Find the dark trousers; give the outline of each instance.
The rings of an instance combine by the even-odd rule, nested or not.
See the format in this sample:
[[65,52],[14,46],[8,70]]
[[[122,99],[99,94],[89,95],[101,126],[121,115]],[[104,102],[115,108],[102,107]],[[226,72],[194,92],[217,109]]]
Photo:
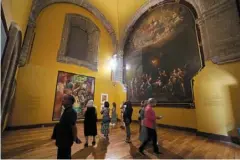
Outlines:
[[142,127],[141,120],[139,120],[139,133],[141,133]]
[[147,128],[148,136],[148,137],[142,144],[139,149],[141,150],[139,151],[143,151],[145,147],[148,143],[148,142],[152,140],[153,144],[153,146],[154,152],[158,152],[159,150],[158,151],[157,141],[157,137],[156,130],[155,129]]
[[127,137],[127,140],[130,140],[131,138],[131,133],[130,124],[126,124],[125,122],[126,133]]
[[57,153],[57,159],[71,159],[71,147],[64,148],[60,148],[59,146]]

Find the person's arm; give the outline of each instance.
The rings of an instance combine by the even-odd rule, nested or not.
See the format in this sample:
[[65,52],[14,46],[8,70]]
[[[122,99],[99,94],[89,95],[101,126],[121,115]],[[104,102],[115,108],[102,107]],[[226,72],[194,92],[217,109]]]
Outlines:
[[72,126],[73,140],[76,141],[77,139],[77,128],[76,124]]
[[72,132],[73,136],[73,140],[76,141],[77,139],[77,127],[76,123],[77,119],[77,114],[75,111],[71,118]]
[[100,113],[103,114],[104,113],[104,109],[102,109]]
[[123,113],[123,117],[126,118],[127,118],[128,114],[128,108],[125,108],[124,112]]

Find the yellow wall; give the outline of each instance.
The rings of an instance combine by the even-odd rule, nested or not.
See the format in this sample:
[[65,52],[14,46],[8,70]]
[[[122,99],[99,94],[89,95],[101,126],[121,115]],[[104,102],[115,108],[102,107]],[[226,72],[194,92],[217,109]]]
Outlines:
[[18,24],[22,32],[23,39],[24,37],[25,32],[28,21],[28,17],[30,13],[32,2],[32,0],[2,0],[2,4],[4,13],[6,20],[6,22],[9,29],[11,22],[14,22]]
[[[176,126],[180,127],[195,128],[197,127],[196,120],[196,116],[195,109],[191,109],[177,108],[168,107],[158,106],[160,107],[155,107],[154,109],[157,116],[163,116],[163,119],[157,121],[158,124],[162,124]],[[138,112],[140,108],[141,107],[134,107],[133,118],[135,120],[137,120],[138,116]]]
[[[95,99],[95,103],[98,107],[98,112],[100,105],[100,93],[108,93],[110,102],[116,101],[119,105],[119,98],[115,96],[117,86],[113,87],[111,80],[111,72],[109,66],[109,60],[113,52],[111,40],[107,32],[104,28],[100,21],[95,18],[92,14],[81,8],[74,5],[66,4],[55,4],[45,9],[37,19],[36,34],[31,54],[30,63],[24,67],[19,69],[18,76],[18,84],[16,93],[16,97],[11,118],[8,125],[12,126],[25,125],[43,123],[48,123],[52,122],[52,116],[56,85],[57,75],[59,70],[96,77]],[[65,15],[67,13],[78,13],[91,19],[99,28],[101,32],[98,57],[99,61],[99,72],[94,72],[86,68],[56,62],[57,54],[60,44]]]
[[[57,74],[58,70],[67,71],[96,77],[95,103],[99,108],[100,104],[100,93],[108,93],[110,102],[117,101],[117,113],[120,114],[119,106],[121,102],[125,100],[126,94],[120,84],[113,86],[110,77],[110,70],[108,66],[108,60],[113,53],[111,40],[101,23],[91,14],[79,7],[65,4],[57,4],[49,7],[43,11],[37,21],[36,35],[31,55],[30,63],[19,70],[17,92],[13,110],[9,125],[12,126],[45,123],[50,123],[52,119],[52,115]],[[240,77],[240,62],[232,63],[221,65],[216,65],[211,62],[206,62],[205,68],[195,77],[194,90],[196,104],[196,109],[170,108],[163,107],[155,108],[156,113],[165,117],[157,123],[193,128],[199,129],[199,131],[224,135],[230,134],[233,129],[240,126],[240,101],[239,97],[240,93],[239,85]],[[99,52],[99,72],[93,72],[85,68],[55,62],[60,42],[65,13],[79,13],[91,19],[100,28],[101,34]],[[124,29],[138,9],[147,1],[145,0],[136,0],[132,1],[124,0],[88,0],[92,4],[102,12],[112,25],[119,39],[124,35]],[[3,5],[8,24],[12,20],[17,21],[21,28],[25,28],[27,20],[27,12],[29,12],[30,0],[3,0]],[[133,119],[137,120],[139,107],[134,107],[134,112]]]
[[195,87],[196,107],[197,129],[200,131],[224,135],[228,135],[231,131],[237,127],[240,127],[240,95],[240,90],[239,86],[240,78],[240,74],[239,70],[240,66],[240,62],[233,63],[221,65],[216,65],[211,62],[207,62],[205,67],[195,78]]
[[147,0],[118,0],[118,9],[119,25],[119,39],[120,39],[125,35],[124,32],[125,28],[131,20],[134,15],[135,15],[137,11]]

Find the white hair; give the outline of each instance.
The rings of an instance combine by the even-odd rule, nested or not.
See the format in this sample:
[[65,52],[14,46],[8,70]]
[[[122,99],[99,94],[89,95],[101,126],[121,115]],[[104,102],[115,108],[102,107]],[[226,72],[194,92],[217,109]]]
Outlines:
[[93,100],[89,100],[87,103],[86,107],[93,107],[94,105],[94,101]]
[[156,100],[153,98],[149,98],[148,100],[148,104],[152,105],[156,105]]

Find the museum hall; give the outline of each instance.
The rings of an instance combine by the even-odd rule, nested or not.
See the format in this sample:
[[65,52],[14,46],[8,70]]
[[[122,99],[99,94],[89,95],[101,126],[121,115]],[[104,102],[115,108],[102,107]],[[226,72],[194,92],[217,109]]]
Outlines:
[[240,0],[235,0],[0,0],[1,4],[1,159],[7,159],[240,159]]

